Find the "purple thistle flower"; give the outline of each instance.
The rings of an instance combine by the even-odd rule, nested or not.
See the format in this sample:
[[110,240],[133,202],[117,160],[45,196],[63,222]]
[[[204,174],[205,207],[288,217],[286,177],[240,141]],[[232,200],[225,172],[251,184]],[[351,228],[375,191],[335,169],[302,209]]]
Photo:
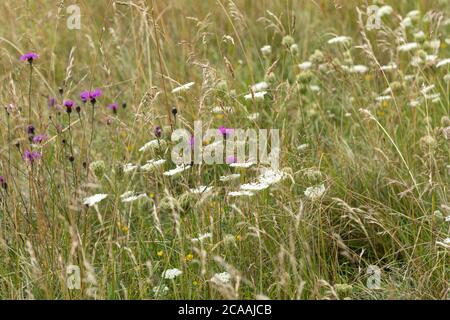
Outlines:
[[35,60],[39,58],[39,55],[36,53],[32,52],[28,52],[20,57],[20,60],[23,61],[28,61],[30,64]]
[[93,104],[95,104],[97,98],[101,96],[102,95],[102,91],[98,88],[94,89],[96,90],[90,92],[89,95],[90,102]]
[[225,126],[222,126],[218,128],[219,132],[224,136],[228,136],[233,133],[234,129],[223,127]]
[[28,135],[34,135],[35,131],[35,127],[32,125],[28,125],[27,130]]
[[226,164],[230,164],[238,162],[237,161],[236,157],[233,155],[231,156],[226,157]]
[[160,126],[156,126],[154,130],[154,133],[155,135],[158,139],[161,138],[162,134],[162,130]]
[[0,186],[4,189],[8,188],[7,187],[7,185],[6,180],[4,176],[0,176]]
[[38,160],[40,159],[42,155],[37,151],[33,151],[25,150],[24,154],[23,155],[23,159],[31,165],[33,165],[34,161]]
[[64,100],[64,106],[67,107],[72,108],[74,104],[74,101],[70,100],[66,100],[65,102]]
[[118,105],[118,103],[116,102],[113,103],[108,105],[107,108],[113,111],[113,113],[117,113]]
[[48,136],[45,134],[38,134],[33,137],[32,142],[35,144],[40,144],[45,141],[47,140]]
[[86,103],[88,101],[89,97],[89,91],[85,90],[80,93],[80,97],[83,103]]
[[74,105],[74,101],[70,100],[66,100],[65,102],[64,100],[64,106],[66,107],[66,111],[67,113],[71,113],[72,111],[72,109]]
[[83,103],[86,103],[89,99],[92,104],[95,104],[98,97],[102,96],[102,91],[98,88],[97,88],[93,91],[91,91],[85,90],[80,93],[80,97]]
[[49,97],[48,100],[48,107],[51,108],[55,106],[56,102],[56,101],[55,97]]

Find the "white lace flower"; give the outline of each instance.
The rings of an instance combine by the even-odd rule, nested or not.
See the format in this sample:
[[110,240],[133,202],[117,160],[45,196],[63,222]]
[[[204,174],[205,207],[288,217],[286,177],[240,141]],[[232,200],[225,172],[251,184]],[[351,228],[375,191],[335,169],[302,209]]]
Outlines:
[[191,241],[195,243],[196,242],[201,242],[206,239],[212,238],[212,233],[206,233],[202,234],[198,234],[200,235],[196,238],[192,238]]
[[386,71],[392,71],[397,69],[398,68],[397,64],[391,62],[387,65],[381,66],[381,70]]
[[307,188],[304,193],[305,196],[312,200],[316,200],[322,197],[325,192],[325,186],[326,185],[322,184],[318,186],[312,186]]
[[233,197],[251,196],[254,196],[254,193],[250,191],[232,191],[228,193],[228,196]]
[[271,185],[279,182],[282,180],[286,177],[285,173],[280,170],[268,169],[263,169],[262,174],[258,177],[258,181],[263,184],[266,184]]
[[182,271],[176,268],[171,268],[173,269],[168,269],[163,272],[161,276],[165,279],[173,279],[177,277],[182,274]]
[[83,202],[84,205],[92,206],[98,203],[108,197],[108,194],[97,194],[92,196],[91,196],[84,199]]
[[438,50],[440,48],[441,42],[439,39],[435,39],[428,42],[429,49],[430,48],[434,50]]
[[436,64],[437,69],[438,68],[445,65],[450,64],[450,58],[446,58],[448,59],[444,59],[440,61]]
[[260,191],[268,188],[270,185],[266,183],[262,182],[252,182],[250,183],[242,184],[240,187],[241,190],[250,191]]
[[152,159],[152,160],[147,161],[147,163],[139,168],[143,171],[149,172],[162,166],[166,161],[167,160],[161,159],[156,160]]
[[269,56],[272,52],[272,47],[270,45],[266,45],[261,48],[260,49],[261,53],[265,56]]
[[392,96],[390,95],[382,95],[384,96],[379,96],[374,99],[378,102],[387,101],[388,101],[392,99]]
[[352,38],[348,36],[339,36],[332,38],[328,40],[328,44],[342,44],[347,45],[351,44],[352,40]]
[[304,61],[306,62],[303,62],[299,64],[298,65],[299,69],[302,70],[307,70],[311,68],[312,66],[312,62],[308,61]]
[[244,162],[240,163],[232,163],[229,165],[230,167],[239,168],[248,168],[255,164],[254,162]]
[[139,150],[141,152],[143,152],[153,150],[160,147],[164,147],[166,144],[165,140],[159,140],[159,141],[156,139],[152,140],[143,145]]
[[263,100],[265,95],[268,93],[266,91],[262,91],[260,92],[255,92],[252,96],[251,92],[243,97],[247,100],[252,100],[254,98],[256,100]]
[[133,171],[139,167],[140,166],[130,163],[126,163],[128,164],[123,165],[123,171],[126,173]]
[[239,179],[241,175],[239,174],[231,174],[226,176],[222,176],[218,179],[222,182],[226,182],[234,180]]
[[415,20],[419,19],[420,15],[420,11],[418,10],[413,10],[409,12],[408,12],[406,16],[411,19]]
[[194,194],[198,194],[207,193],[213,190],[213,187],[211,186],[200,186],[196,188],[192,188],[191,187],[190,192]]
[[246,117],[250,120],[253,121],[258,119],[260,115],[259,113],[253,113],[248,116]]
[[386,15],[388,15],[392,14],[393,10],[393,8],[392,7],[388,5],[385,5],[381,7],[376,11],[376,16],[380,18]]
[[186,170],[190,168],[192,166],[188,165],[180,165],[175,168],[170,170],[163,173],[166,176],[173,176],[177,175]]
[[366,66],[362,65],[354,65],[349,67],[344,65],[341,67],[346,71],[350,73],[356,74],[363,74],[365,73],[370,69]]
[[153,287],[152,291],[155,296],[156,297],[160,297],[166,295],[169,291],[169,287],[167,285],[161,284],[161,285]]
[[120,196],[122,202],[124,203],[136,201],[136,200],[144,198],[148,199],[149,197],[144,193],[139,193],[137,194],[131,191],[127,191],[129,192],[126,192]]
[[397,49],[402,52],[408,52],[415,49],[419,47],[418,43],[414,42],[410,42],[412,43],[408,43],[398,46],[398,48]]
[[227,272],[223,272],[221,273],[217,273],[209,280],[212,282],[219,285],[227,284],[229,283],[231,279],[231,275]]
[[257,92],[263,91],[267,89],[269,86],[267,82],[263,81],[264,82],[260,82],[251,86],[252,91],[256,93]]
[[196,82],[191,82],[187,83],[178,87],[174,88],[172,91],[172,93],[176,93],[188,91],[195,83]]

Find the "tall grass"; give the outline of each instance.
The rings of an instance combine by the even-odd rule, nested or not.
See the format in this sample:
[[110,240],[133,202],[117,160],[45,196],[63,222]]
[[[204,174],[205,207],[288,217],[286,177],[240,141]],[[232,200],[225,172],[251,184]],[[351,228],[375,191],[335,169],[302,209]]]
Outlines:
[[[450,134],[449,77],[450,64],[436,66],[450,54],[450,6],[444,1],[386,1],[394,11],[382,17],[380,29],[366,30],[366,1],[124,1],[78,1],[81,11],[81,31],[66,28],[66,2],[2,1],[0,5],[0,61],[1,79],[0,174],[3,178],[0,200],[0,297],[4,299],[345,299],[447,299],[449,291],[449,142]],[[193,128],[194,120],[203,120],[204,129],[225,126],[231,128],[279,128],[282,142],[280,167],[285,179],[250,197],[230,197],[229,192],[257,178],[259,166],[239,169],[224,165],[196,165],[173,178],[162,173],[175,167],[170,160],[170,134],[174,128]],[[69,265],[80,266],[81,289],[68,289],[66,272]],[[94,105],[80,102],[80,91],[100,88],[103,94]],[[381,286],[377,290],[367,286],[369,265],[381,269]],[[265,80],[269,85],[264,100],[256,100],[250,86]],[[138,149],[154,138],[157,125],[163,129],[157,146],[143,153]],[[40,53],[31,68],[18,58],[27,51]],[[91,206],[83,205],[84,198],[97,194],[108,194],[107,198]],[[33,143],[27,128],[33,124],[36,134],[47,134],[45,142]],[[164,165],[147,171],[141,169],[151,159],[166,159]],[[313,200],[305,190],[323,185],[326,192]],[[31,164],[23,159],[25,149],[43,154]],[[400,27],[411,10],[421,10],[410,26]],[[189,190],[204,184],[215,187],[212,192],[194,194]],[[143,193],[140,199],[124,203],[124,192]],[[172,93],[173,88],[194,81],[194,87],[182,93]],[[163,272],[175,268],[183,272],[172,279],[165,279]],[[349,36],[353,40],[332,44],[327,41],[336,36]],[[398,46],[417,41],[417,48],[404,53]],[[241,174],[237,180],[222,182],[219,177],[235,173]],[[76,102],[69,114],[63,102],[70,99]],[[106,107],[115,101],[120,105],[116,113]],[[369,68],[363,73],[353,72],[358,64]],[[272,53],[263,53],[259,48],[270,44]],[[305,61],[312,62],[307,71],[298,67]],[[127,171],[127,163],[142,167]],[[381,67],[391,64],[398,66],[392,70]],[[48,108],[49,98],[56,102]],[[249,92],[254,98],[243,99]]]

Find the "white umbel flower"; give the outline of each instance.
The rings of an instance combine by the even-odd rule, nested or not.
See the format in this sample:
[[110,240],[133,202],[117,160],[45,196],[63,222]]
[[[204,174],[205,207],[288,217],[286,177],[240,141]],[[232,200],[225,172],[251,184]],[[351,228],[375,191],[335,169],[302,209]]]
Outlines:
[[228,182],[234,180],[239,179],[241,175],[239,174],[231,174],[226,176],[222,176],[218,179],[222,182]]
[[162,277],[165,279],[173,279],[177,277],[182,274],[182,271],[176,268],[171,268],[173,269],[169,269],[165,270],[162,274]]
[[211,186],[198,186],[200,187],[190,189],[190,192],[194,194],[198,194],[207,193],[213,190],[213,187]]
[[332,38],[328,40],[328,44],[342,44],[347,45],[351,44],[352,40],[352,38],[348,36],[339,36]]
[[168,176],[173,176],[177,175],[186,170],[190,168],[190,165],[180,165],[175,168],[170,170],[163,173],[163,175]]
[[258,181],[261,183],[271,185],[279,182],[285,178],[286,177],[285,173],[280,170],[266,169],[264,169],[262,173],[258,178]]
[[233,197],[251,196],[254,196],[254,193],[250,191],[232,191],[228,193],[228,196]]
[[135,170],[140,166],[130,163],[126,163],[128,164],[123,165],[123,172],[127,173]]
[[187,83],[178,87],[174,88],[172,91],[172,93],[178,93],[187,91],[196,83],[194,82],[191,82]]
[[221,273],[217,273],[209,280],[212,282],[216,284],[221,285],[227,284],[229,283],[231,279],[231,275],[227,272],[223,272]]
[[392,99],[392,96],[390,95],[381,95],[383,96],[379,96],[374,99],[378,102],[387,101],[388,101]]
[[412,43],[408,43],[398,46],[398,51],[404,52],[408,52],[418,48],[419,47],[418,43],[414,42],[410,42]]
[[386,15],[388,15],[392,14],[393,10],[393,8],[392,7],[388,5],[384,5],[378,9],[376,13],[377,17],[381,18],[382,17]]
[[264,96],[268,93],[265,91],[261,91],[259,92],[255,92],[253,95],[250,93],[244,96],[245,100],[252,100],[254,98],[256,100],[264,100]]
[[152,160],[147,161],[147,163],[139,168],[143,171],[149,172],[162,166],[166,161],[167,160],[161,159],[156,160],[152,159]]
[[165,146],[165,140],[159,140],[156,139],[152,140],[143,145],[139,150],[141,152],[150,151],[160,147],[161,145],[161,147]]
[[420,18],[420,11],[418,10],[413,10],[407,13],[407,17],[413,20],[416,20]]
[[318,186],[312,186],[307,188],[304,193],[305,196],[312,200],[316,200],[322,197],[325,192],[325,186],[326,185],[322,184]]
[[349,67],[344,65],[344,66],[341,67],[346,71],[350,73],[357,74],[362,74],[366,73],[369,69],[367,66],[361,65],[354,65]]
[[232,163],[229,165],[230,167],[239,168],[248,168],[255,164],[256,163],[249,161],[251,162],[236,163]]
[[192,238],[191,241],[195,243],[197,242],[201,242],[206,239],[212,238],[212,233],[206,233],[202,234],[198,234],[200,235],[196,238]]
[[265,56],[269,56],[272,52],[272,47],[270,45],[266,45],[260,48],[261,53]]
[[438,68],[442,66],[444,66],[448,64],[450,64],[450,58],[446,58],[448,59],[444,59],[440,61],[436,64],[437,69]]
[[248,191],[260,191],[266,189],[270,186],[268,183],[262,182],[252,182],[250,183],[242,184],[240,187],[241,190]]
[[255,84],[251,86],[252,91],[256,93],[256,92],[260,92],[266,90],[269,86],[267,82],[263,81]]
[[148,199],[149,198],[145,193],[141,193],[135,194],[134,192],[130,192],[130,191],[125,193],[120,196],[122,202],[125,203],[131,202],[144,198]]
[[247,116],[248,119],[252,121],[254,121],[258,119],[260,115],[257,111],[256,113],[253,113]]
[[91,206],[95,205],[101,201],[108,197],[108,194],[98,194],[91,196],[84,199],[83,202],[84,205]]
[[381,66],[381,70],[386,71],[392,71],[397,69],[398,68],[397,64],[393,63],[389,63],[391,64]]
[[312,66],[312,62],[308,61],[304,61],[306,62],[303,62],[299,64],[298,65],[299,69],[302,70],[307,70],[311,68]]
[[160,297],[166,295],[169,291],[169,287],[166,285],[162,285],[164,284],[157,286],[153,287],[152,291],[155,296],[156,297]]

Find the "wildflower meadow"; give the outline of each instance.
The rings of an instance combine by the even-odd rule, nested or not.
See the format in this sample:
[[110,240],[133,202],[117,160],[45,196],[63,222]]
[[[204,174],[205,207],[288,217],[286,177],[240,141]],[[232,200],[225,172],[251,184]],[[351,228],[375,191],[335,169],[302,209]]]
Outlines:
[[0,299],[128,299],[211,300],[422,299],[445,300],[450,299],[450,2],[444,0],[376,1],[311,0],[261,1],[227,0],[105,0],[41,1],[0,1]]

